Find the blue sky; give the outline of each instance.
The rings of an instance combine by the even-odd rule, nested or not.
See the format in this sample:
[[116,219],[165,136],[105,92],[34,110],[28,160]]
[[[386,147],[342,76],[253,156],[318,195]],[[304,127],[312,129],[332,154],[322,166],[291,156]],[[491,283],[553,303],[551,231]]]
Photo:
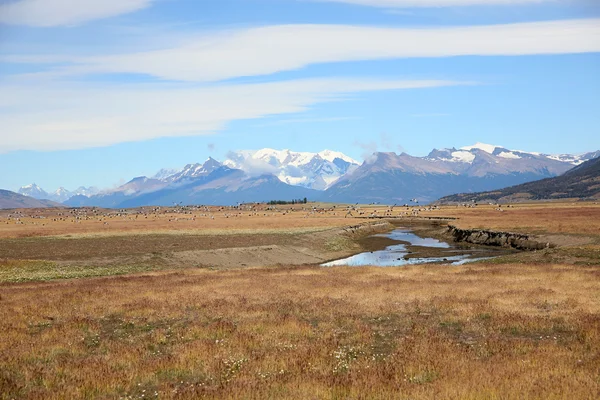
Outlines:
[[339,150],[359,160],[372,151],[393,151],[425,156],[432,148],[459,147],[482,141],[520,150],[550,153],[577,153],[600,149],[600,4],[592,0],[89,0],[0,0],[0,187],[12,190],[34,181],[47,190],[85,186],[113,187],[135,176],[152,175],[161,168],[175,168],[212,157],[222,160],[232,150],[271,148],[302,151]]

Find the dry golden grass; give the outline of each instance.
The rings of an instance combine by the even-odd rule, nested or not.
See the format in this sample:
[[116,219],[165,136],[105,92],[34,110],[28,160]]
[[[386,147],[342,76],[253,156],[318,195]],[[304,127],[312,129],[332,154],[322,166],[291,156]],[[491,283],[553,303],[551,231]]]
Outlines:
[[408,268],[264,269],[217,272],[191,270],[175,273],[0,286],[0,326],[1,398],[235,398],[356,398],[565,399],[596,399],[600,389],[600,275],[597,269],[557,265],[495,265],[460,267],[432,266]]
[[542,233],[583,234],[600,235],[600,205],[592,203],[536,203],[516,204],[509,207],[503,206],[501,212],[497,210],[498,206],[480,205],[474,208],[468,208],[453,206],[443,206],[441,210],[423,213],[422,216],[445,216],[458,218],[455,225],[466,228],[477,228],[506,231],[518,231],[531,234]]
[[127,210],[127,211],[85,208],[81,209],[38,209],[0,210],[0,238],[10,238],[52,236],[86,237],[101,236],[150,234],[203,234],[244,233],[262,231],[272,232],[282,230],[288,231],[317,229],[348,225],[344,210],[337,210],[314,212],[312,205],[277,206],[257,205],[238,209],[227,207],[180,208],[164,207],[156,211],[151,207]]
[[520,203],[502,207],[503,211],[497,211],[497,206],[482,204],[472,208],[447,205],[431,210],[429,206],[395,207],[390,211],[389,206],[360,206],[358,211],[353,211],[352,217],[345,218],[348,206],[327,204],[288,205],[278,206],[256,205],[251,208],[235,209],[227,207],[210,207],[199,209],[162,208],[154,213],[150,207],[125,211],[97,209],[66,209],[0,210],[0,238],[36,237],[40,236],[87,237],[151,234],[226,234],[289,231],[316,230],[349,225],[353,219],[359,221],[370,216],[401,218],[411,219],[414,211],[419,218],[440,217],[457,218],[456,225],[463,227],[503,230],[518,230],[528,233],[560,233],[600,235],[600,205],[595,203],[554,202],[550,203]]
[[[419,217],[455,217],[457,226],[590,238],[593,242],[513,256],[512,261],[453,267],[434,265],[397,268],[358,268],[278,267],[214,271],[203,269],[147,272],[135,275],[38,282],[0,284],[0,399],[124,398],[341,399],[599,399],[600,395],[600,209],[598,205],[564,203],[547,205],[525,204],[499,212],[489,205],[471,209],[445,206],[440,210],[420,210]],[[55,278],[55,269],[72,277],[94,275],[98,270],[61,270],[64,265],[35,259],[46,254],[58,260],[81,256],[83,262],[104,252],[120,255],[138,250],[136,257],[170,248],[174,242],[184,251],[195,246],[211,248],[261,245],[269,241],[306,240],[302,243],[348,249],[350,238],[335,237],[328,241],[326,227],[354,224],[363,220],[345,219],[340,211],[276,213],[226,217],[226,210],[211,210],[213,218],[183,220],[172,210],[152,221],[136,222],[130,215],[112,216],[106,229],[98,216],[81,222],[53,221],[38,232],[37,219],[5,220],[6,211],[0,215],[0,275],[18,273],[21,280]],[[135,264],[108,273],[142,272],[145,266]],[[387,207],[362,207],[363,213],[385,215]],[[391,214],[404,218],[405,208],[395,208]]]

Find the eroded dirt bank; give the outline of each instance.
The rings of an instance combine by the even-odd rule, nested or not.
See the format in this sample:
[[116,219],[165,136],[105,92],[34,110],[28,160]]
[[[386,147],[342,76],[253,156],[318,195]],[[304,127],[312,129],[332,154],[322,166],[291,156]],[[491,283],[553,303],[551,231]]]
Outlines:
[[341,228],[337,227],[326,229],[322,228],[291,230],[233,234],[229,233],[205,235],[184,234],[178,235],[136,235],[97,237],[65,238],[42,237],[36,238],[0,239],[0,260],[48,260],[65,266],[74,265],[95,265],[102,266],[122,264],[151,264],[160,268],[203,267],[228,268],[285,265],[317,264],[331,259],[347,257],[358,252],[371,250],[376,244],[369,244],[367,238],[377,233],[387,232],[393,229],[393,225],[386,221],[370,221]]
[[507,248],[513,248],[519,250],[541,250],[546,248],[555,247],[553,243],[536,240],[530,235],[510,232],[502,232],[478,229],[462,229],[452,225],[448,225],[448,234],[452,237],[455,242],[464,242],[474,244],[490,246],[497,246]]

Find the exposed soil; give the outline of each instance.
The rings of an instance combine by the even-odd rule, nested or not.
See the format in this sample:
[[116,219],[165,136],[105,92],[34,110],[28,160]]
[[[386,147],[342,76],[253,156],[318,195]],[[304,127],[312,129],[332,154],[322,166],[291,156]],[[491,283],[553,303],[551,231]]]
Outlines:
[[[211,267],[226,268],[268,266],[283,264],[291,265],[317,264],[332,259],[341,258],[358,252],[385,247],[380,240],[372,240],[369,236],[375,233],[390,231],[393,225],[379,221],[341,228],[334,228],[326,230],[272,233],[225,234],[219,235],[169,234],[131,235],[69,238],[65,237],[48,237],[0,239],[0,260],[44,260],[57,262],[62,265],[88,265],[139,264],[143,263],[165,267]],[[387,243],[395,241],[383,238]]]

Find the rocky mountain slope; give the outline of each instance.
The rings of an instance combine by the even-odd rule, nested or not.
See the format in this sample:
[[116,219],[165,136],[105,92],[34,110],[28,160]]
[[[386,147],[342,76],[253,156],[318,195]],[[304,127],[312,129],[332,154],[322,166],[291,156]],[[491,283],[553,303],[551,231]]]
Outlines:
[[561,175],[561,176],[539,180],[498,190],[478,193],[457,194],[441,198],[439,203],[490,202],[508,202],[538,200],[550,200],[570,198],[587,199],[600,199],[600,157],[585,162]]
[[233,205],[248,202],[257,202],[275,200],[289,200],[307,197],[313,200],[318,198],[321,192],[308,188],[286,184],[273,175],[266,174],[257,176],[251,176],[239,169],[234,169],[221,164],[211,158],[203,164],[191,164],[176,174],[161,180],[142,177],[136,178],[116,190],[90,197],[75,196],[64,203],[70,206],[96,206],[117,208],[134,207],[145,205],[158,205],[169,206],[175,204]]
[[385,203],[406,203],[413,199],[422,202],[430,202],[453,193],[488,191],[559,175],[589,159],[600,156],[600,151],[579,155],[551,155],[507,149],[501,146],[479,143],[458,149],[435,149],[423,158],[401,153],[375,153],[360,165],[356,161],[342,153],[326,150],[318,153],[298,152],[268,149],[232,152],[223,163],[211,158],[202,163],[190,164],[179,170],[163,169],[152,177],[138,177],[115,189],[98,192],[83,187],[72,193],[61,188],[54,193],[48,194],[35,184],[22,188],[21,192],[33,197],[54,199],[71,206],[93,205],[107,207],[118,207],[138,205],[185,203],[214,204],[233,204],[239,202],[282,200],[307,197],[311,200],[321,200],[334,202]]
[[499,146],[478,144],[461,148],[434,150],[426,157],[416,157],[403,153],[399,155],[394,153],[376,153],[356,170],[342,177],[324,193],[322,200],[335,202],[386,203],[407,203],[412,199],[422,202],[430,202],[453,193],[462,192],[477,192],[497,189],[544,178],[560,175],[576,165],[596,155],[600,155],[600,151],[577,156],[555,156],[511,150]]

